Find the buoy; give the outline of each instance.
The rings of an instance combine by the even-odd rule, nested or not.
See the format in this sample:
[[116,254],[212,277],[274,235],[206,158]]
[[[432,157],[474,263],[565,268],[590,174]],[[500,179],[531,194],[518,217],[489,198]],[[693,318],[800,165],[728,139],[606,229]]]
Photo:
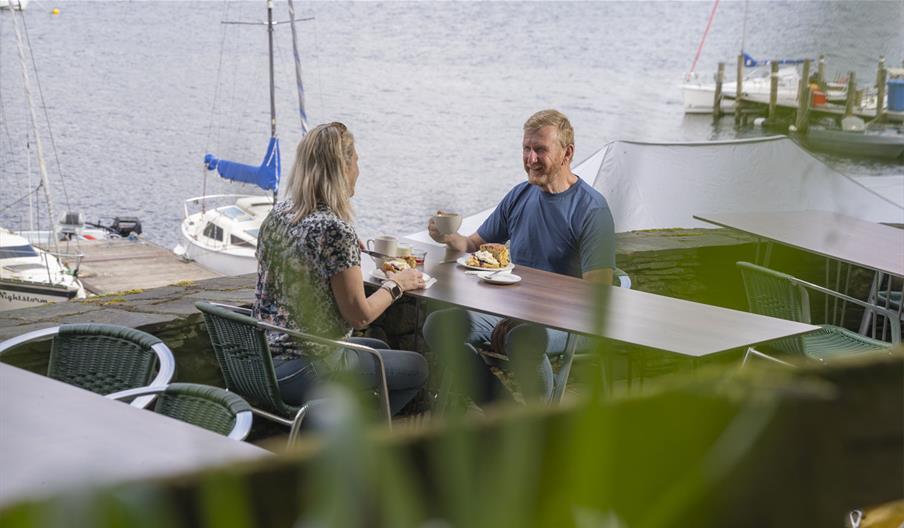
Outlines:
[[52,11],[52,14],[55,15],[59,15],[60,11],[58,8],[54,8]]

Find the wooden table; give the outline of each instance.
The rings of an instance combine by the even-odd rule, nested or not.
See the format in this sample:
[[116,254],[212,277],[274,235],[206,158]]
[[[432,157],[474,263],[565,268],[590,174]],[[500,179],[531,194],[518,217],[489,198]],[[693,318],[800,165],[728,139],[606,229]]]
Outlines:
[[[605,286],[595,287],[583,280],[517,265],[513,272],[522,277],[522,282],[510,285],[491,285],[472,275],[464,274],[465,269],[453,262],[460,254],[438,247],[419,246],[429,251],[425,264],[425,272],[437,279],[437,283],[428,289],[405,293],[418,298],[428,299],[476,311],[533,322],[547,327],[675,353],[696,358],[812,331],[819,327],[634,290]],[[362,267],[366,278],[375,267],[371,259],[363,255]]]
[[775,242],[840,261],[904,278],[904,230],[831,212],[813,210],[785,212],[737,212],[694,215],[695,219],[749,234],[759,238]]
[[267,456],[269,452],[250,444],[233,440],[198,427],[103,397],[97,394],[7,365],[0,363],[0,506],[26,498],[36,498],[69,488],[107,484],[125,480],[142,479],[195,470],[212,465]]

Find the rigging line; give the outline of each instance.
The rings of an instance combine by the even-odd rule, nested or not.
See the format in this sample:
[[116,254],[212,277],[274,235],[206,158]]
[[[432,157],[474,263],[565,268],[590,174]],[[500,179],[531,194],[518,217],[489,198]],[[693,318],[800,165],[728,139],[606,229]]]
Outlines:
[[55,145],[55,140],[50,121],[46,103],[33,50],[30,41],[26,18],[22,16],[23,26],[29,54],[30,55],[36,83],[46,124],[51,147],[58,170],[58,173],[66,204],[67,210],[71,210],[71,205],[57,149]]
[[[208,128],[208,133],[207,142],[205,145],[205,151],[209,151],[210,144],[210,140],[214,126],[214,123],[220,91],[220,83],[222,76],[224,49],[227,31],[226,25],[222,25],[220,45],[220,51],[218,59],[213,100],[211,106]],[[228,18],[230,4],[229,0],[224,0],[224,19]]]
[[24,200],[25,200],[38,193],[41,189],[41,184],[38,184],[33,190],[20,197],[20,198],[9,204],[1,209],[0,210],[0,214],[6,211]]
[[690,69],[689,76],[695,72],[696,65],[703,48],[706,39],[716,12],[720,0],[715,0],[704,31]]
[[320,88],[318,95],[320,102],[321,115],[329,115],[325,112],[325,108],[323,94],[325,90],[323,90],[322,70],[319,59],[320,58],[319,37],[319,26],[318,19],[315,15],[314,20],[314,59],[318,81]]

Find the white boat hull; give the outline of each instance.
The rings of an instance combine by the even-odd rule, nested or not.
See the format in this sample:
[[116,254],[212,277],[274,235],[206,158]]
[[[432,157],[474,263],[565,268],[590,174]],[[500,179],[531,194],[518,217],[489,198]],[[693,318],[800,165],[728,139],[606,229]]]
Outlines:
[[[712,114],[715,94],[715,87],[696,84],[684,84],[682,88],[685,113],[692,114]],[[733,113],[733,106],[731,102],[723,100],[721,104],[722,111],[726,113]]]
[[184,259],[193,261],[211,271],[229,276],[239,275],[257,272],[257,260],[253,253],[249,255],[239,255],[232,252],[214,250],[199,244],[187,236],[183,236],[183,240],[173,251]]
[[[186,200],[185,218],[181,224],[181,242],[173,249],[174,253],[184,259],[193,261],[211,271],[228,276],[257,273],[256,247],[257,243],[257,233],[263,220],[272,208],[272,198],[264,196],[244,195],[214,195]],[[189,213],[189,206],[227,199],[228,205],[207,209],[193,214]]]
[[67,287],[21,281],[5,280],[0,279],[0,311],[12,310],[37,306],[44,304],[68,301],[68,300],[85,298],[85,292],[81,285]]

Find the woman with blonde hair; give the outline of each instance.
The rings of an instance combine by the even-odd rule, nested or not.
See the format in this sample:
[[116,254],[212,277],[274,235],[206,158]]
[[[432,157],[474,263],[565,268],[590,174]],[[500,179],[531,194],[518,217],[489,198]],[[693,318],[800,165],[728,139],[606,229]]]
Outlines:
[[[387,344],[376,339],[350,337],[353,329],[362,329],[378,317],[405,291],[424,287],[422,273],[412,269],[395,274],[370,296],[366,295],[363,285],[358,238],[351,224],[352,212],[350,203],[358,176],[358,157],[351,132],[340,122],[318,125],[307,134],[297,147],[295,162],[290,174],[286,199],[276,204],[261,226],[257,247],[258,275],[253,311],[256,318],[268,323],[324,337],[344,340],[378,349],[384,362],[391,409],[394,415],[411,400],[427,380],[427,365],[423,356],[414,352],[390,350]],[[309,398],[311,388],[339,371],[358,370],[368,384],[376,384],[376,362],[372,356],[348,350],[337,350],[307,342],[296,342],[283,333],[272,332],[267,335],[281,392],[286,403],[299,405]]]

